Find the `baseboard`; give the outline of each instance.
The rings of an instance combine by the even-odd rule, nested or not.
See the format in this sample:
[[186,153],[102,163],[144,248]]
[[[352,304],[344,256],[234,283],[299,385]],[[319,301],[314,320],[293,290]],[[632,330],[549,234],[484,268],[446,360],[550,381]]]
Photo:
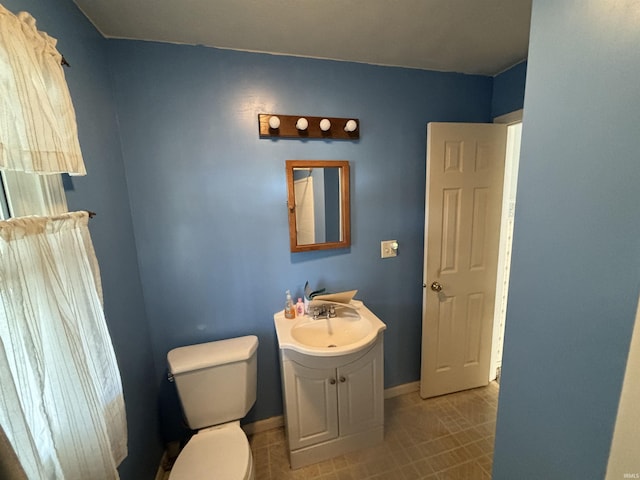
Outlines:
[[276,416],[243,425],[242,426],[243,431],[248,435],[254,434],[281,427],[284,425],[284,419],[283,415],[278,415],[280,416]]
[[402,395],[419,391],[420,387],[420,381],[416,381],[408,383],[399,385],[385,389],[384,394],[385,399],[396,397]]

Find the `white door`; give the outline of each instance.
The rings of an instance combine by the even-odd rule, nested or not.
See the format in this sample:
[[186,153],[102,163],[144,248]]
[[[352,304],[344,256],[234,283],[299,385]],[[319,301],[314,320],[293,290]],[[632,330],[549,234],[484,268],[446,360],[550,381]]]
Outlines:
[[425,224],[422,363],[421,368],[421,397],[426,398],[485,385],[488,383],[491,348],[499,240],[506,137],[506,126],[496,124],[428,123]]
[[314,189],[313,186],[313,177],[310,176],[294,181],[295,207],[297,233],[297,245],[316,244],[315,233]]

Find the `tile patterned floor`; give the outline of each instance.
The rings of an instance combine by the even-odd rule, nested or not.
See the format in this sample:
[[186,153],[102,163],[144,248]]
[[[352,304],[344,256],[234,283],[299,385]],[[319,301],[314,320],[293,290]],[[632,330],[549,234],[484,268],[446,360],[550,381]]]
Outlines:
[[385,440],[380,446],[348,454],[296,470],[290,470],[283,428],[279,428],[251,435],[250,440],[256,471],[256,480],[374,480],[416,480],[420,479],[437,480],[487,480],[491,478],[492,459],[499,386],[494,381],[490,386],[426,400],[422,400],[416,392],[385,400]]

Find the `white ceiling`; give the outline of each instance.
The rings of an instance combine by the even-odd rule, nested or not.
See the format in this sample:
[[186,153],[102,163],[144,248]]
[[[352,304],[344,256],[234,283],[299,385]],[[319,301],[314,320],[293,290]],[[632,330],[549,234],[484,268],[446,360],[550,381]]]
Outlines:
[[201,45],[223,48],[443,71],[451,71],[472,74],[494,75],[527,58],[531,0],[73,0],[105,37]]

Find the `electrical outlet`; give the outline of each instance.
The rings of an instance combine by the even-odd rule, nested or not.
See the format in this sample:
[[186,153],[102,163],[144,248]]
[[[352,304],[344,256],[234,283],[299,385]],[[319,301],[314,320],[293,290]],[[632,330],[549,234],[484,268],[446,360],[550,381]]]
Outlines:
[[397,250],[398,246],[396,240],[381,241],[381,258],[388,258],[397,256]]

